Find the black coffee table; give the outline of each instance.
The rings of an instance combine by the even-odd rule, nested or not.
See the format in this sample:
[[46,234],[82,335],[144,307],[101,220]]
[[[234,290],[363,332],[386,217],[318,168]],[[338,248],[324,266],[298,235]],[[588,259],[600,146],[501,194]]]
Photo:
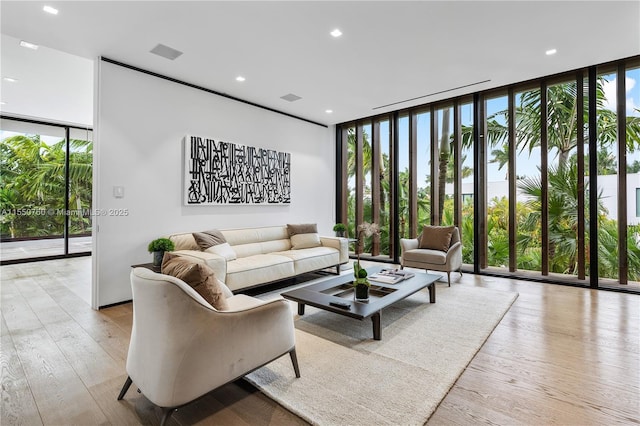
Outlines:
[[[380,322],[382,309],[387,307],[409,296],[426,287],[428,288],[431,303],[436,303],[436,288],[435,283],[441,276],[418,272],[413,277],[395,284],[388,284],[371,281],[369,302],[354,301],[354,294],[355,288],[351,285],[354,279],[352,274],[347,274],[332,278],[294,290],[282,293],[283,297],[298,303],[298,315],[304,315],[306,305],[312,306],[341,315],[361,320],[371,317],[373,324],[373,336],[375,340],[381,340],[381,327]],[[369,276],[380,271],[382,267],[366,268]],[[330,303],[348,303],[348,308],[338,307]]]

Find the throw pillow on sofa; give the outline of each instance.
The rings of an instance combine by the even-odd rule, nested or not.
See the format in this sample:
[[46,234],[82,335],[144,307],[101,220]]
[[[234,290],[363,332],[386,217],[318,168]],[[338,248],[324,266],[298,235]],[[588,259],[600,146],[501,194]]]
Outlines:
[[208,266],[204,264],[195,262],[180,256],[165,252],[161,268],[161,273],[167,275],[173,276],[183,281],[189,285],[217,310],[225,310],[229,308],[223,288],[220,283],[216,278],[212,269]]
[[291,241],[292,249],[296,250],[321,246],[321,242],[317,230],[317,224],[287,224],[287,230]]
[[228,261],[237,259],[236,253],[230,245],[230,244],[225,242],[225,243],[220,244],[212,246],[203,251],[207,252],[212,253],[219,255],[223,257]]
[[214,229],[208,231],[200,232],[196,232],[192,234],[201,250],[219,255],[223,257],[228,261],[237,259],[237,255],[224,236],[219,230]]
[[200,232],[196,232],[192,233],[193,236],[196,242],[202,251],[204,251],[213,246],[219,245],[227,242],[225,237],[220,231],[216,229],[212,229],[212,230]]

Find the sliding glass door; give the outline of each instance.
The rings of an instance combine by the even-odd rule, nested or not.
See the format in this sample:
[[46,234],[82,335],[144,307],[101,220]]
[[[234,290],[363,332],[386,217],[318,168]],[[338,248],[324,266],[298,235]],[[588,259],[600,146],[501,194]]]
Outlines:
[[0,258],[3,263],[38,258],[54,258],[74,254],[91,252],[92,130],[17,119],[2,118],[0,125],[0,162],[2,171],[0,177],[0,229],[1,235]]

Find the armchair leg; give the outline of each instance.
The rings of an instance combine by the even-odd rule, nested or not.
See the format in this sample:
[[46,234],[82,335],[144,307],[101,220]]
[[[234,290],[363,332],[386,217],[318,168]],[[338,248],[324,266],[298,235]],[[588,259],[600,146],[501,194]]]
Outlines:
[[128,376],[123,386],[119,395],[118,396],[117,400],[122,400],[129,388],[132,383],[132,379]]
[[461,267],[458,271],[461,277],[463,276],[462,270]]
[[297,359],[296,352],[295,348],[289,352],[290,356],[293,366],[296,378],[301,378],[300,374],[299,367]]
[[160,426],[164,426],[166,422],[171,416],[172,414],[175,410],[175,408],[168,408],[164,407],[166,408],[162,408],[163,415],[160,424]]
[[447,272],[448,282],[448,283],[449,288],[451,283],[450,280],[450,272]]

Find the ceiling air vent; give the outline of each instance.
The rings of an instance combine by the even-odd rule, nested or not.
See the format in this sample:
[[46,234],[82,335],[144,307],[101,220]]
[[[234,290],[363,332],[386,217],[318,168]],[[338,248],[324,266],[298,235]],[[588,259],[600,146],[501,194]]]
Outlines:
[[162,44],[159,44],[153,48],[150,52],[170,60],[174,60],[178,57],[184,53],[177,50]]
[[298,100],[302,98],[292,93],[289,93],[289,94],[282,96],[281,95],[281,99],[291,102],[297,101]]

